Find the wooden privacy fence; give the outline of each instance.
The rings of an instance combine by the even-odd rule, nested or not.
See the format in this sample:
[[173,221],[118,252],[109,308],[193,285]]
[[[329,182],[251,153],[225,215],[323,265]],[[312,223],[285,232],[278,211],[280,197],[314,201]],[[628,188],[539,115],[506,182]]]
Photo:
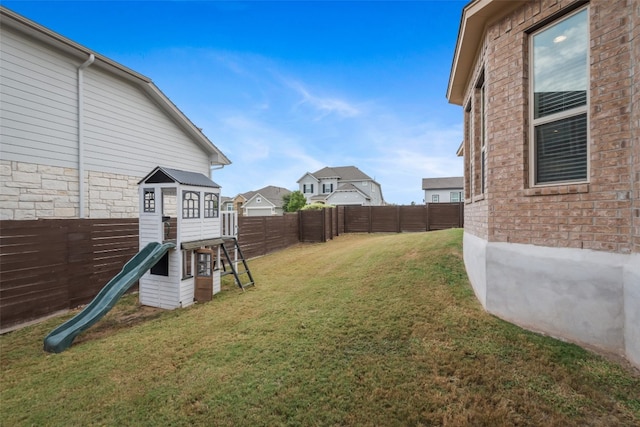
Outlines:
[[[299,230],[298,241],[303,242],[325,242],[340,234],[362,232],[366,233],[387,232],[417,232],[462,227],[464,216],[462,203],[439,203],[435,204],[408,206],[340,206],[314,211],[298,211]],[[270,219],[275,217],[267,217],[264,226],[268,228]],[[242,218],[240,227],[242,231]]]
[[4,330],[14,324],[78,306],[90,301],[110,279],[118,273],[126,262],[138,252],[138,219],[67,220],[63,219],[44,220],[0,221],[0,326]]
[[267,254],[287,247],[299,242],[299,225],[298,214],[292,213],[281,216],[261,217],[238,217],[238,242],[246,259]]
[[[46,220],[0,221],[0,329],[6,330],[12,326],[62,310],[70,309],[89,302],[139,249],[138,219],[53,219]],[[359,232],[415,232],[463,226],[463,205],[456,202],[415,206],[388,206],[378,207],[342,206],[315,211],[307,211],[270,217],[238,217],[238,241],[246,258],[252,258],[283,249],[299,242],[325,242],[341,234]],[[235,227],[235,223],[224,223],[229,227]]]

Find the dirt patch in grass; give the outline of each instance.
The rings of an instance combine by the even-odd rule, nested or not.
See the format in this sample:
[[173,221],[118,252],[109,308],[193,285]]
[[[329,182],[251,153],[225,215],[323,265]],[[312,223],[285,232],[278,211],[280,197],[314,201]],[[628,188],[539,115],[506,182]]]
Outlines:
[[[132,293],[124,296],[113,309],[102,318],[98,323],[74,339],[74,344],[105,338],[117,333],[123,329],[127,329],[160,316],[165,310],[160,309],[139,304],[137,293]],[[74,316],[84,307],[79,307],[77,310],[73,310],[68,317]]]

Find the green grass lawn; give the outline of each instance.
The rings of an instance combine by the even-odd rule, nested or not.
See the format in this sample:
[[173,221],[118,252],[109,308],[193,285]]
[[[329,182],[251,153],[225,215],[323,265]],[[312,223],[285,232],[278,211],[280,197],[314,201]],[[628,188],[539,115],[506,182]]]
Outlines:
[[345,235],[327,243],[301,245],[249,262],[257,285],[243,292],[230,283],[211,302],[169,312],[138,307],[135,295],[127,296],[99,323],[79,337],[70,349],[57,355],[42,352],[43,336],[70,316],[59,317],[0,337],[2,380],[0,402],[0,424],[4,426],[24,425],[273,426],[326,426],[330,425],[391,426],[443,425],[504,426],[629,426],[640,425],[640,378],[634,371],[570,344],[525,331],[485,313],[470,289],[461,258],[461,229],[438,232],[406,234]]

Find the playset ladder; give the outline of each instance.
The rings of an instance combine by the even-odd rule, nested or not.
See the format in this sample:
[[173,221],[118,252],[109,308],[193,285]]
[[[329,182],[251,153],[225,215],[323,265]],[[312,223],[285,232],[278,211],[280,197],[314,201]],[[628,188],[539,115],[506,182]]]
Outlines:
[[[254,281],[245,258],[243,255],[237,240],[235,237],[222,239],[223,241],[220,246],[231,270],[227,271],[225,264],[224,259],[221,260],[223,272],[221,274],[222,277],[229,274],[233,274],[237,285],[243,290],[248,286],[255,285]],[[230,243],[233,245],[231,249],[235,251],[235,259],[232,258],[226,245]],[[249,281],[243,284],[239,276],[246,274]],[[237,267],[241,261],[244,270],[239,272]]]

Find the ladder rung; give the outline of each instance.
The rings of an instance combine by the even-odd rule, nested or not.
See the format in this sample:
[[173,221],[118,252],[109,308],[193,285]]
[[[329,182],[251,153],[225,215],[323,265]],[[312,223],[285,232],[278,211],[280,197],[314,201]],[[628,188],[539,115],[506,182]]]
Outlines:
[[[226,258],[230,268],[230,272],[226,270],[224,260],[221,260],[222,267],[225,272],[220,274],[223,276],[233,273],[237,284],[242,290],[246,286],[255,285],[254,281],[245,258],[236,238],[229,238],[221,242],[220,246]],[[228,250],[225,246],[226,242],[232,242],[235,250],[236,259],[232,260]],[[239,276],[243,274],[247,274],[249,281],[247,284],[242,284]],[[237,271],[237,265],[241,262],[246,270],[243,271]]]

